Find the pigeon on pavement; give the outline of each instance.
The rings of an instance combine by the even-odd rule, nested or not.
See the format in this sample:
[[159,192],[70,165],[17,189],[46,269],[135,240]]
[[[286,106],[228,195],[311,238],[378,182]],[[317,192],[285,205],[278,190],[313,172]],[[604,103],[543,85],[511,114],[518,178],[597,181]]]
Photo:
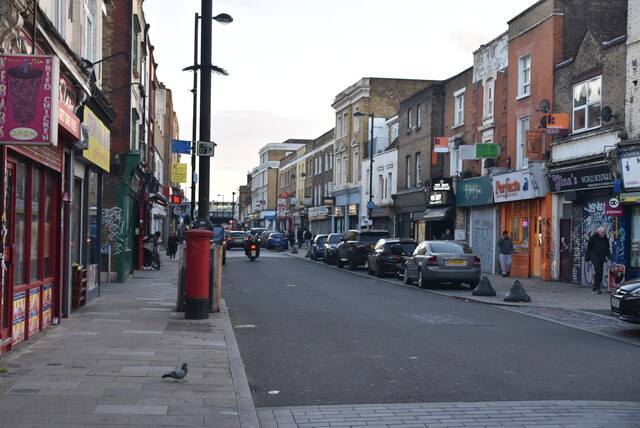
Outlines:
[[162,378],[171,378],[175,381],[184,379],[186,376],[188,372],[188,365],[189,364],[186,363],[182,364],[181,368],[177,368],[174,370],[168,373],[162,375]]

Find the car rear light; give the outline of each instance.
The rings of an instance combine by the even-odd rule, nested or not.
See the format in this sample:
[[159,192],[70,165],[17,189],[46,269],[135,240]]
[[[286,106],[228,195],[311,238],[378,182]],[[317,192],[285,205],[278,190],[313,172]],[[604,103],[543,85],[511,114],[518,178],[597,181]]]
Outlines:
[[438,266],[437,256],[432,256],[428,258],[427,257],[426,265],[429,266]]
[[481,267],[481,260],[480,258],[476,256],[474,259],[473,266],[474,267]]

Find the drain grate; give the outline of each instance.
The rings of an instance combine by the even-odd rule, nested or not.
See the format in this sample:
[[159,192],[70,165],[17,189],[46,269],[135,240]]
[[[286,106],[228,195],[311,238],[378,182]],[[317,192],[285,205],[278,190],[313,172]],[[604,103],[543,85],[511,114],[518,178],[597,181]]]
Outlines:
[[259,327],[255,324],[236,324],[235,326],[234,324],[234,329],[253,329]]

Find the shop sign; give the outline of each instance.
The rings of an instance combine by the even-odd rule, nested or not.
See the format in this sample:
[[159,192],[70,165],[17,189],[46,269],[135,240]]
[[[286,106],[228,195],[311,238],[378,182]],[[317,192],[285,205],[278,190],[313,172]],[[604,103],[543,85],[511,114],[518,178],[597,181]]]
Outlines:
[[576,168],[555,172],[553,171],[547,174],[548,184],[552,193],[596,188],[609,187],[613,186],[613,174],[608,165],[598,165],[585,168]]
[[67,134],[73,139],[78,140],[81,138],[80,129],[80,119],[74,114],[76,103],[75,104],[76,92],[73,88],[73,86],[64,76],[60,75],[59,78],[59,91],[58,114],[58,123]]
[[0,54],[0,115],[3,119],[4,125],[0,127],[0,143],[18,145],[45,145],[56,146],[58,138],[59,68],[59,60],[56,56],[42,55],[26,55]]
[[449,148],[448,139],[447,137],[435,137],[434,140],[434,152],[439,153],[445,153],[449,152]]
[[430,192],[429,197],[429,205],[450,205],[455,204],[455,196],[452,191],[444,191],[440,192]]
[[358,215],[359,213],[359,204],[351,204],[349,205],[348,206],[348,215],[351,216]]
[[545,129],[544,133],[552,135],[568,135],[569,125],[569,115],[566,113],[558,113],[554,114],[550,114],[544,115],[541,119],[541,124]]
[[335,205],[335,198],[333,197],[324,197],[322,200],[323,205],[326,205],[331,206]]
[[620,200],[616,197],[611,197],[605,206],[605,216],[611,217],[622,216],[624,215],[624,210],[620,204]]
[[640,192],[622,192],[624,193],[620,193],[619,198],[621,203],[637,203],[640,199]]
[[530,160],[535,159],[542,159],[542,151],[543,145],[542,143],[543,139],[543,132],[540,130],[526,130],[526,155]]
[[475,145],[476,153],[476,158],[480,159],[481,158],[498,158],[500,154],[500,148],[498,144],[494,143],[484,143]]
[[621,166],[623,183],[625,189],[636,188],[640,188],[640,156],[634,156],[630,157],[621,158]]
[[311,217],[327,216],[329,214],[329,210],[327,206],[316,206],[314,207],[309,207],[308,210],[308,216]]
[[483,177],[475,178],[460,181],[457,183],[456,202],[456,206],[475,206],[491,204],[493,203],[491,177],[487,176]]
[[452,178],[442,178],[435,181],[433,181],[431,186],[431,190],[434,192],[438,192],[449,191],[453,190],[453,182]]
[[493,198],[495,202],[501,202],[518,200],[531,199],[535,197],[535,193],[533,187],[531,173],[527,170],[523,171],[518,171],[507,174],[504,174],[492,177]]
[[312,201],[310,197],[303,197],[301,200],[301,204],[305,206],[310,206],[312,203]]
[[334,206],[333,209],[332,215],[335,217],[344,217],[344,207],[342,206]]
[[88,148],[83,151],[83,157],[92,162],[106,172],[110,172],[110,131],[98,117],[86,106],[84,108],[84,122],[87,127],[88,133]]

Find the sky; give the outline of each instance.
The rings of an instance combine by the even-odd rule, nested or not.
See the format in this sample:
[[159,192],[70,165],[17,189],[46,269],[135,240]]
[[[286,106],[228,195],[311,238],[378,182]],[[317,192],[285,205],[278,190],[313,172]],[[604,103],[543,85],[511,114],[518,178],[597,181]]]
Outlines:
[[[212,22],[212,63],[228,71],[228,77],[214,74],[212,78],[211,138],[217,145],[211,164],[210,201],[230,201],[234,191],[237,199],[239,186],[246,184],[246,174],[259,164],[258,152],[265,144],[282,142],[288,139],[316,139],[335,126],[335,113],[331,106],[335,96],[364,77],[420,79],[447,79],[473,66],[473,52],[507,30],[507,22],[534,4],[536,0],[358,0],[213,0],[213,17],[222,12],[231,15],[235,21],[226,25]],[[158,79],[171,89],[180,128],[179,140],[192,139],[193,73],[181,70],[194,63],[194,15],[201,12],[201,0],[144,0],[144,10],[154,51]],[[190,164],[190,155],[181,155],[181,162]]]

